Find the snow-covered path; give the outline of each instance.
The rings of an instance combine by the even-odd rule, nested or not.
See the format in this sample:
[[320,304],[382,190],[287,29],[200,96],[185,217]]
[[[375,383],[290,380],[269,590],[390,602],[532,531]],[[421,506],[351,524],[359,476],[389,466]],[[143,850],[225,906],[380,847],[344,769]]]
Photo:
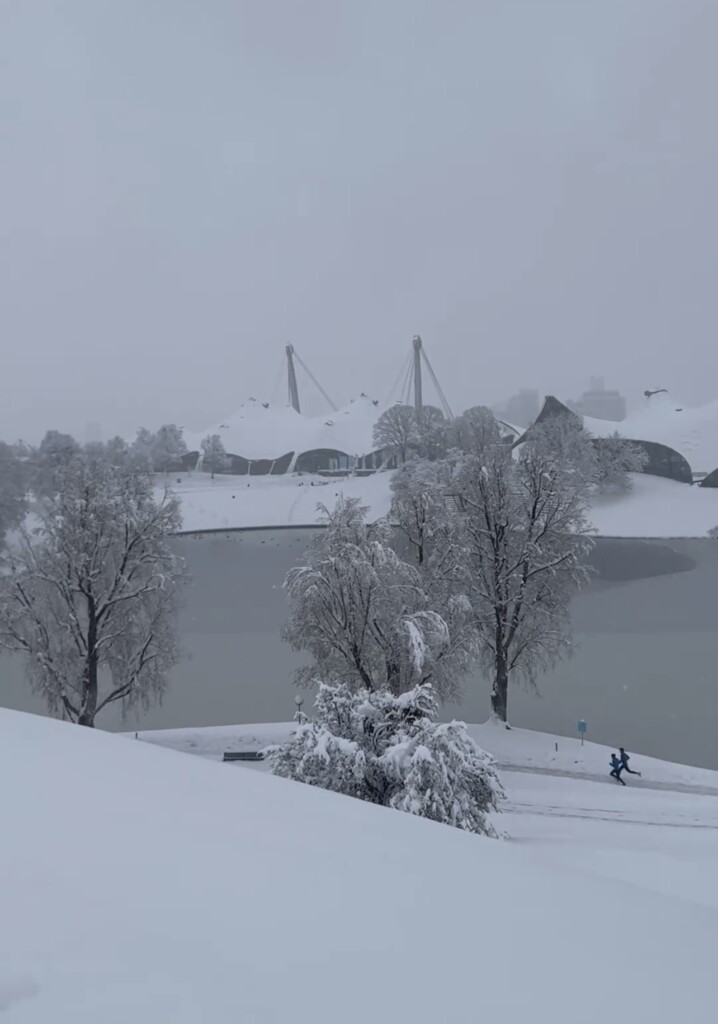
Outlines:
[[718,881],[715,876],[715,864],[718,859],[718,795],[707,795],[665,786],[620,786],[590,779],[522,769],[501,772],[508,798],[499,821],[511,842],[531,846],[533,854],[553,865],[558,863],[566,869],[586,871],[654,892],[718,908]]
[[663,827],[718,829],[718,794],[708,795],[669,789],[668,784],[660,788],[647,786],[638,792],[614,784],[607,787],[601,782],[557,776],[542,777],[543,773],[509,770],[501,772],[508,799],[502,808],[504,812],[515,816],[528,814],[536,816],[610,821],[619,824],[633,824]]
[[[606,775],[594,774],[579,770],[572,770],[567,767],[554,768],[522,765],[509,762],[497,761],[497,765],[502,772],[542,775],[557,778],[567,778],[606,785],[613,789],[623,788],[611,778],[607,770]],[[706,796],[718,797],[718,784],[714,786],[678,781],[661,781],[646,777],[629,776],[626,779],[626,788],[682,793]]]
[[[634,753],[630,765],[642,772],[642,777],[626,775],[626,787],[620,787],[609,776],[610,748],[589,742],[582,745],[579,740],[520,729],[507,730],[492,723],[469,726],[472,734],[484,749],[493,755],[501,771],[590,782],[619,791],[635,789],[718,797],[718,772],[650,758]],[[225,751],[258,751],[267,745],[283,742],[291,732],[292,724],[285,722],[139,732],[137,736],[142,740],[219,761]]]

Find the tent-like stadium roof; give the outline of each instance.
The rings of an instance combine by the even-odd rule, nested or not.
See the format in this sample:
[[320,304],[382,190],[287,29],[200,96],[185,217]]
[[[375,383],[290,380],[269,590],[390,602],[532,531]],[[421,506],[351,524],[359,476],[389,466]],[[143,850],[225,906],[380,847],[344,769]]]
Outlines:
[[343,409],[319,416],[308,416],[296,412],[292,407],[274,406],[251,400],[241,406],[235,414],[199,434],[186,434],[185,439],[190,451],[198,451],[205,436],[216,433],[220,435],[226,452],[251,460],[278,459],[289,452],[300,453],[325,449],[336,450],[351,456],[362,456],[374,451],[373,428],[385,408],[364,395]]
[[666,393],[656,393],[646,399],[642,407],[620,422],[614,422],[584,417],[584,426],[594,437],[605,437],[617,432],[628,439],[658,443],[673,449],[686,459],[694,473],[710,473],[718,467],[718,401],[694,408],[684,406]]

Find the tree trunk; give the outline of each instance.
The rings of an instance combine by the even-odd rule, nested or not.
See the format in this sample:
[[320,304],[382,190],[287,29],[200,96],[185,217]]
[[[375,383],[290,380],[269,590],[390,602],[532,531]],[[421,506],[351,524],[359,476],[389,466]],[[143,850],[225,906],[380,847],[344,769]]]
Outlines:
[[78,719],[78,724],[89,727],[94,727],[94,719],[96,714],[98,699],[98,667],[96,657],[88,657],[87,666],[87,673],[85,681],[83,700]]
[[495,676],[491,696],[492,713],[494,718],[501,722],[505,723],[508,729],[507,705],[508,699],[508,669],[505,658],[501,655],[497,654],[495,666]]
[[94,600],[91,596],[87,601],[88,619],[87,644],[88,650],[83,691],[83,698],[78,717],[78,724],[89,727],[94,727],[94,719],[96,714],[98,701],[98,675],[99,667],[96,649],[97,639],[97,627],[96,608]]

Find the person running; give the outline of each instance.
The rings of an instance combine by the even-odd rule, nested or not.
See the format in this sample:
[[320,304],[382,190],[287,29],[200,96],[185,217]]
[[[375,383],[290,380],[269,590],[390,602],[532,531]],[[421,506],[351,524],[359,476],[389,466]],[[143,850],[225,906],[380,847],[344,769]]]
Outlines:
[[610,762],[612,770],[611,769],[610,775],[616,779],[616,781],[625,786],[625,781],[620,776],[620,774],[623,769],[623,765],[622,763],[614,752],[611,756]]
[[628,764],[630,757],[622,746],[620,749],[620,762],[623,770],[630,774],[635,774],[640,777],[641,775],[640,771],[635,771],[630,768]]

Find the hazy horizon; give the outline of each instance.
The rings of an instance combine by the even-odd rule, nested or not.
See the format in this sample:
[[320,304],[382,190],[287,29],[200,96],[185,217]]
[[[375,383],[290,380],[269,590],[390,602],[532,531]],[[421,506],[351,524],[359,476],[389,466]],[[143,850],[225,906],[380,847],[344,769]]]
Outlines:
[[[279,376],[285,344],[290,340],[339,406],[363,391],[384,402],[419,332],[452,407],[497,403],[523,387],[576,399],[596,374],[635,404],[645,387],[664,386],[689,406],[718,398],[717,314],[712,280],[716,243],[713,189],[718,167],[712,108],[718,76],[713,56],[718,6],[701,0],[613,0],[591,5],[562,0],[452,0],[278,1],[230,0],[98,3],[7,2],[0,7],[1,256],[0,299],[4,345],[0,438],[35,440],[52,426],[83,437],[97,423],[105,437],[172,420],[196,431],[217,422],[249,398],[283,402],[287,391]],[[323,410],[305,381],[306,408]]]

